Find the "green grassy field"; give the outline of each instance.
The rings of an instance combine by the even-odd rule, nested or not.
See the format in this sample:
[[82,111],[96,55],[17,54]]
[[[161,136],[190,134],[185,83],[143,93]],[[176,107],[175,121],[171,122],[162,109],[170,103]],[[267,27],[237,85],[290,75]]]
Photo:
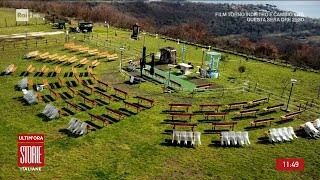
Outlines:
[[[163,84],[152,82],[147,82],[136,85],[127,85],[128,78],[119,73],[119,59],[111,61],[100,60],[101,64],[94,69],[94,73],[102,80],[129,93],[128,102],[136,102],[135,95],[155,99],[155,107],[146,109],[136,114],[134,109],[124,110],[123,101],[116,99],[109,104],[105,99],[92,109],[79,104],[83,102],[81,96],[69,97],[64,92],[71,94],[67,88],[54,85],[55,90],[62,94],[62,98],[56,99],[46,90],[40,93],[47,102],[40,102],[35,105],[27,105],[22,99],[23,93],[14,88],[22,78],[21,74],[31,63],[39,72],[44,65],[50,68],[51,73],[57,65],[62,67],[62,73],[54,77],[34,77],[34,73],[26,76],[36,84],[41,84],[43,79],[47,79],[49,83],[59,82],[57,77],[63,77],[68,81],[76,81],[75,77],[64,77],[64,73],[70,72],[72,65],[58,64],[54,62],[41,61],[37,58],[29,60],[22,59],[26,53],[35,50],[52,54],[56,53],[70,57],[76,56],[80,59],[87,57],[92,62],[96,57],[90,57],[63,49],[64,36],[46,36],[41,41],[48,39],[51,43],[47,46],[43,43],[35,48],[35,39],[30,38],[28,50],[24,48],[24,41],[6,42],[5,52],[0,50],[0,69],[4,69],[14,62],[18,67],[17,71],[7,76],[0,76],[1,86],[0,104],[1,119],[0,134],[2,138],[0,142],[0,179],[143,179],[319,179],[319,150],[320,146],[319,141],[301,136],[291,142],[271,144],[263,138],[268,126],[254,129],[248,128],[253,118],[247,118],[237,119],[238,124],[234,131],[249,131],[251,145],[243,147],[220,147],[219,142],[219,133],[205,133],[212,128],[209,123],[202,123],[202,116],[194,117],[191,122],[200,122],[194,130],[202,133],[201,137],[202,145],[191,148],[170,145],[165,141],[172,138],[170,134],[171,126],[164,122],[170,117],[162,112],[169,109],[168,103],[188,103],[192,104],[191,112],[198,110],[198,105],[218,103],[225,104],[243,101],[249,101],[268,96],[269,91],[273,93],[269,102],[256,107],[262,110],[266,106],[286,102],[290,87],[286,86],[283,98],[277,99],[282,93],[282,81],[294,78],[298,80],[294,87],[290,109],[297,110],[298,103],[314,99],[314,106],[307,109],[300,118],[288,123],[281,124],[273,123],[272,128],[291,126],[298,130],[299,124],[314,120],[319,117],[317,106],[320,102],[317,98],[319,78],[319,74],[292,69],[250,60],[246,61],[240,57],[229,55],[229,61],[220,63],[221,75],[218,79],[201,80],[194,83],[214,83],[217,87],[230,88],[241,87],[245,81],[250,81],[252,85],[250,92],[230,91],[224,94],[215,92],[197,93],[192,96],[189,92],[163,93]],[[125,46],[124,58],[133,58],[140,57],[143,43],[143,37],[137,41],[129,40],[130,33],[111,28],[107,36],[106,27],[95,27],[92,39],[83,41],[83,34],[70,35],[71,40],[78,44],[120,55],[120,46]],[[41,172],[25,172],[20,170],[17,164],[17,136],[21,133],[40,133],[45,135],[45,165]],[[111,124],[104,127],[100,122],[92,121],[96,126],[95,130],[82,137],[69,137],[65,130],[71,117],[75,117],[83,121],[90,121],[89,113],[100,115],[106,115],[105,107],[116,109],[126,114],[125,118],[119,122],[111,119]],[[58,107],[73,110],[65,105],[64,100],[70,101],[83,107],[83,111],[50,121],[40,113],[48,102]],[[305,171],[280,172],[275,170],[275,162],[277,158],[305,158]],[[147,53],[158,51],[158,47],[172,46],[177,48],[178,62],[180,62],[182,44],[146,36]],[[202,49],[187,45],[186,62],[192,62],[193,66],[201,65]],[[281,111],[265,115],[258,113],[259,118],[275,117],[277,121],[284,112]],[[0,28],[0,33],[23,32],[19,27]],[[232,110],[225,121],[233,121],[235,114],[238,110]],[[246,70],[241,77],[237,69],[240,65],[244,65]],[[89,76],[81,78],[87,82],[92,81],[92,86],[99,87]],[[78,68],[78,75],[85,71],[89,65]],[[99,95],[95,93],[87,97],[91,99],[99,99]],[[42,30],[52,31],[51,26],[45,25]],[[78,82],[74,88],[78,90],[84,90]],[[113,95],[115,90],[108,90],[106,94]],[[111,40],[111,44],[105,41],[108,36]],[[189,78],[193,81],[196,73]],[[236,78],[232,81],[227,79],[230,77]],[[253,86],[258,83],[255,92]],[[14,49],[12,43],[18,44]],[[54,42],[55,37],[58,41]]]

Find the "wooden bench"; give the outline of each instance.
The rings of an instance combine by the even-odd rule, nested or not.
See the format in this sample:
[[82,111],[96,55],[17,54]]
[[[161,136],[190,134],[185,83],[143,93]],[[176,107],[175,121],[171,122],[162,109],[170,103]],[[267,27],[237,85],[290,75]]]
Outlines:
[[137,113],[140,112],[138,111],[143,109],[138,105],[124,101],[123,102],[125,106],[125,109],[129,106],[137,110]]
[[69,86],[66,87],[72,92],[74,98],[74,95],[78,95],[78,91],[74,89]]
[[176,127],[184,127],[191,128],[193,132],[195,126],[196,128],[197,124],[198,123],[170,123],[170,126],[171,124],[173,128],[175,131]]
[[[102,85],[106,87],[106,91],[109,87],[110,88],[112,87],[108,84],[100,80],[96,79],[96,81],[97,81],[99,86]],[[96,78],[96,76],[95,76],[92,78]]]
[[49,71],[49,68],[48,68],[44,65],[41,70],[42,73],[45,74]]
[[29,65],[27,69],[27,72],[31,74],[32,73],[34,72],[35,68],[31,65]]
[[281,104],[270,106],[269,106],[263,109],[265,112],[276,111],[277,109],[281,109],[281,106],[282,108],[284,104],[283,103]]
[[43,101],[43,97],[37,93],[36,94],[37,98],[39,102],[42,102]]
[[95,120],[101,121],[103,124],[104,127],[106,123],[108,126],[109,122],[109,121],[99,116],[91,114],[92,113],[88,113],[91,119],[92,122],[93,118]]
[[119,119],[120,121],[120,119],[125,117],[124,116],[122,113],[107,107],[106,106],[107,114],[110,113],[118,117]]
[[267,119],[263,119],[252,121],[250,122],[251,126],[254,125],[256,127],[257,124],[269,123],[269,127],[270,127],[272,122],[273,122],[275,118],[265,118]]
[[62,70],[62,68],[57,66],[55,69],[56,74],[60,74]]
[[95,102],[95,101],[88,98],[82,95],[81,94],[82,99],[83,97],[84,103],[88,102],[93,106],[97,106],[97,102]]
[[96,89],[94,87],[87,85],[83,83],[82,82],[82,86],[90,90],[91,94],[94,92],[96,92]]
[[243,117],[243,115],[250,115],[254,114],[255,117],[256,115],[256,113],[260,110],[258,109],[253,109],[251,110],[244,110],[236,113],[236,115],[240,115],[240,117]]
[[303,111],[297,111],[299,112],[290,113],[283,116],[281,116],[281,120],[282,122],[285,121],[291,120],[300,116],[302,112]]
[[67,108],[68,106],[68,105],[75,109],[77,111],[81,111],[81,109],[78,105],[71,103],[67,101],[64,102],[67,104]]
[[128,93],[120,89],[116,88],[114,88],[115,92],[115,95],[117,95],[117,91],[118,92],[124,95],[126,100],[126,97],[127,99]]
[[199,105],[199,110],[202,111],[203,111],[204,108],[213,109],[218,111],[219,107],[223,106],[220,104],[206,104],[204,105]]
[[151,71],[147,69],[144,69],[144,71],[150,74],[151,74]]
[[169,104],[170,108],[170,111],[172,111],[172,108],[186,108],[187,113],[188,111],[188,109],[193,105],[189,104]]
[[100,100],[102,96],[103,97],[109,100],[109,104],[112,98],[112,96],[111,96],[99,91],[95,91],[99,94],[100,94]]
[[225,117],[229,114],[226,112],[212,112],[210,113],[206,113],[204,114],[205,120],[209,120],[209,117],[215,117],[213,118],[218,117],[223,117],[224,121],[225,119]]
[[56,98],[60,98],[61,97],[59,93],[54,90],[50,88],[49,87],[50,94],[50,96],[52,92],[54,94]]
[[192,118],[192,116],[195,114],[189,113],[170,113],[170,115],[173,121],[175,117],[186,118],[188,118],[190,122]]
[[205,84],[196,86],[196,88],[194,88],[194,91],[203,90],[201,89],[206,89],[212,86],[212,85],[210,82],[209,84]]
[[267,98],[263,98],[261,99],[260,99],[248,102],[248,105],[251,106],[260,104],[264,103],[269,99]]
[[83,83],[82,79],[78,76],[75,76],[76,79],[78,83],[83,84]]
[[48,81],[45,79],[43,79],[43,85],[46,87],[50,86],[49,85]]
[[246,102],[239,102],[237,103],[233,103],[225,105],[229,110],[234,107],[243,107],[249,103]]
[[28,79],[28,87],[31,87],[29,88],[33,87],[33,80],[32,79]]
[[64,80],[64,79],[59,77],[58,79],[61,85],[62,86],[66,86],[66,84]]
[[138,101],[139,105],[141,101],[142,103],[142,101],[150,103],[150,106],[153,107],[154,106],[154,102],[156,101],[149,99],[139,96],[134,97],[138,99]]
[[234,126],[237,125],[237,122],[216,122],[212,123],[212,128],[214,131],[216,127],[228,127],[232,128],[232,132],[234,130]]

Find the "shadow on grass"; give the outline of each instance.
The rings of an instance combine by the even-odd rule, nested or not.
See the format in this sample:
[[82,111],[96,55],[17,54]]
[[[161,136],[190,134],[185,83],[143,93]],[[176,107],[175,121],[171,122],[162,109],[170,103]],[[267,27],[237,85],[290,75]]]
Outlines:
[[86,96],[89,96],[92,95],[83,90],[79,90],[79,92]]
[[62,107],[62,110],[71,115],[72,115],[76,114],[72,111],[64,107],[63,109]]
[[223,131],[230,131],[227,129],[223,129],[215,130],[212,129],[208,130],[204,130],[204,133],[202,134],[219,134]]
[[188,123],[189,121],[181,119],[175,120],[169,119],[165,119],[163,123],[164,124],[177,123]]
[[38,77],[39,76],[41,72],[36,72],[34,75],[34,77]]
[[208,123],[221,122],[221,120],[220,119],[208,120],[204,119],[206,120],[198,120],[198,123]]
[[257,114],[257,115],[262,116],[268,115],[274,113],[276,113],[275,109],[274,111],[262,112]]
[[176,113],[183,113],[187,111],[179,110],[164,110],[160,113],[163,114]]
[[83,103],[79,103],[79,106],[84,110],[89,110],[93,109],[93,108]]
[[251,126],[243,128],[247,131],[254,130],[262,129],[270,126],[268,125],[260,124],[262,125],[256,126]]
[[101,92],[107,92],[107,91],[99,87],[93,87],[96,89],[100,91]]
[[241,116],[243,117],[239,116],[231,118],[233,120],[242,120],[252,118],[257,118],[257,116],[253,116],[255,115],[251,116]]
[[76,134],[75,134],[70,131],[67,129],[60,129],[58,132],[62,133],[68,136],[69,137],[77,138],[81,136]]
[[116,101],[122,101],[126,99],[121,97],[120,97],[116,95],[110,95],[115,98],[113,99]]
[[109,120],[110,125],[111,124],[116,123],[121,121],[117,119],[105,114],[102,114],[101,116]]
[[45,98],[49,99],[49,101],[54,102],[56,100],[50,95],[45,95]]
[[88,123],[87,124],[93,127],[94,127],[94,128],[99,130],[103,128],[103,126],[96,125],[96,124],[91,121],[88,120],[84,122]]
[[70,99],[74,98],[67,92],[63,92],[62,94],[69,99]]
[[36,115],[37,117],[41,118],[43,122],[46,122],[53,121],[45,115],[41,113],[40,113]]
[[205,111],[201,111],[197,110],[199,111],[193,111],[193,114],[200,114],[209,113],[213,113],[216,111],[210,110],[212,111],[209,110]]
[[76,82],[72,80],[73,81],[67,81],[66,84],[71,87],[77,87],[78,86]]
[[137,113],[135,112],[133,112],[124,108],[119,108],[119,111],[125,115],[128,116],[137,115]]
[[240,148],[243,146],[237,145],[231,145],[231,144],[227,146],[228,145],[221,145],[221,141],[217,140],[211,141],[211,144],[208,145],[208,147],[223,148]]
[[188,141],[186,145],[185,143],[181,141],[179,145],[175,139],[172,143],[172,140],[170,139],[165,139],[165,142],[159,144],[162,146],[170,146],[175,147],[186,148],[190,148],[195,149],[195,146],[193,146],[192,147],[191,142]]
[[99,106],[104,105],[109,105],[110,103],[103,101],[100,99],[95,99],[99,104]]

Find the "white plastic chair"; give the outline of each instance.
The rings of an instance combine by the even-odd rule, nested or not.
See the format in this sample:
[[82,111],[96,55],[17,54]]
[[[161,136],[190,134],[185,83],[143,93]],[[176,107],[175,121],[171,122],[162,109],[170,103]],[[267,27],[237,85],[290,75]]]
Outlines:
[[172,145],[174,142],[174,140],[176,140],[178,145],[179,143],[180,145],[180,132],[178,131],[173,131],[172,138]]
[[181,131],[180,134],[180,140],[185,142],[183,143],[186,144],[187,140],[186,134],[187,136],[186,131]]
[[291,141],[292,140],[293,140],[292,134],[290,132],[287,127],[282,127],[284,128],[281,128],[283,135],[286,136],[287,139]]
[[81,129],[82,122],[80,120],[80,124],[79,122],[78,125],[75,125],[77,126],[73,129],[72,133],[77,134],[77,131],[78,133]]
[[313,137],[317,139],[320,138],[320,135],[319,130],[317,130],[311,122],[307,122],[306,124],[305,122],[305,128],[304,128],[307,133],[308,134]]
[[193,132],[187,132],[186,137],[185,145],[187,145],[187,141],[190,141],[192,146],[193,144],[194,146],[194,143]]
[[200,132],[194,132],[194,142],[198,142],[198,145],[201,145],[201,136],[200,138],[201,134]]
[[244,145],[244,139],[242,135],[242,132],[235,132],[236,140],[239,145],[242,146]]
[[276,129],[273,128],[269,130],[270,134],[270,136],[269,140],[272,142],[281,142],[282,140],[279,136],[279,135]]
[[83,135],[88,133],[87,132],[88,124],[84,122],[81,124],[80,132],[79,135]]
[[277,131],[279,136],[282,140],[283,141],[289,141],[289,140],[285,134],[283,134],[282,128],[278,128],[276,129]]
[[223,132],[222,130],[221,135],[221,145],[226,145],[224,144],[229,145],[230,145],[230,141],[229,137],[228,132]]
[[318,128],[316,129],[320,130],[320,118],[318,119],[316,119],[313,124],[314,124],[315,128]]
[[295,133],[293,127],[290,126],[288,127],[287,128],[288,131],[293,137],[298,138]]
[[77,127],[81,125],[82,122],[78,120],[73,126],[68,129],[72,132],[77,128]]
[[230,131],[232,132],[228,132],[228,133],[230,140],[231,144],[233,145],[237,145],[237,143],[236,136],[234,131]]
[[251,144],[249,138],[248,132],[246,131],[244,131],[243,133],[242,131],[242,135],[244,139],[244,142],[246,145],[250,145]]
[[24,89],[22,89],[22,91],[24,95],[28,93],[28,90]]

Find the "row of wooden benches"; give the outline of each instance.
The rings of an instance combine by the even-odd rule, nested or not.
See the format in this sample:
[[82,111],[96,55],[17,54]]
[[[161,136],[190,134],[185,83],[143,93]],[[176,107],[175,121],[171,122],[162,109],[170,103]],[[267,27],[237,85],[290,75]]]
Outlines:
[[109,60],[113,60],[118,58],[118,55],[116,54],[110,54],[107,52],[99,52],[99,50],[97,49],[91,49],[88,47],[84,47],[80,45],[76,45],[72,43],[68,44],[64,44],[64,47],[67,49],[69,49],[73,51],[77,51],[81,53],[86,53],[92,56],[96,55],[100,58],[107,58]]
[[[186,113],[171,113],[169,114],[173,121],[176,118],[188,118],[190,122],[192,118],[194,116],[204,115],[205,119],[205,120],[209,120],[210,117],[223,117],[225,119],[226,115],[227,117],[229,113],[227,112],[208,112],[210,113],[205,113],[201,114],[197,113],[198,114]],[[298,112],[286,114],[286,115],[280,117],[281,121],[289,120],[299,116],[301,115],[302,111],[298,111]],[[271,119],[266,119],[269,120]],[[266,120],[265,118],[264,120]],[[257,122],[259,122],[258,120]]]
[[[213,122],[212,124],[212,128],[214,131],[216,127],[229,127],[233,130],[235,125],[237,125],[237,122],[233,121],[235,122]],[[256,126],[260,124],[269,123],[269,126],[271,126],[271,123],[276,119],[274,118],[264,118],[266,119],[261,119],[253,121],[250,122],[251,126]],[[176,122],[172,123],[168,123],[173,126],[173,130],[174,129],[177,127],[188,127],[192,128],[192,129],[198,125],[198,123],[183,123],[179,122],[175,123]],[[292,119],[300,116],[302,112],[301,111],[297,111],[299,112],[290,113],[283,116],[281,116],[281,121],[284,121]]]

